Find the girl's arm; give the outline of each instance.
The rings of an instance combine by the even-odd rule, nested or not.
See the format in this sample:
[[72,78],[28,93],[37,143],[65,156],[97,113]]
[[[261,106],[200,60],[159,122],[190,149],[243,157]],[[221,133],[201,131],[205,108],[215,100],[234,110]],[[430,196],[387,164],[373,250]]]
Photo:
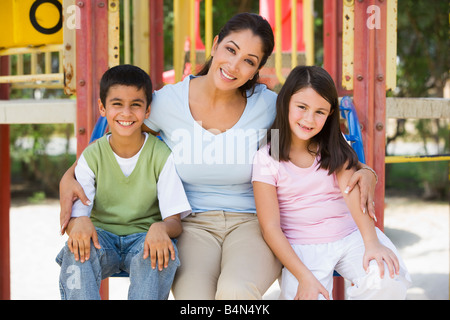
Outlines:
[[277,194],[275,186],[262,182],[254,181],[253,186],[258,219],[261,227],[262,234],[266,242],[280,261],[297,279],[299,283],[297,293],[294,299],[317,299],[320,292],[326,299],[329,299],[329,293],[302,262],[296,254],[281,229],[280,224],[280,217]]
[[383,260],[387,264],[391,277],[394,277],[394,272],[398,274],[399,270],[399,264],[398,259],[394,253],[388,248],[382,245],[379,241],[376,233],[374,220],[370,216],[363,213],[359,205],[360,195],[359,187],[355,186],[352,191],[348,192],[347,188],[348,182],[355,171],[355,169],[345,170],[345,165],[336,175],[338,183],[344,198],[353,218],[359,229],[363,239],[365,247],[365,254],[363,260],[363,266],[366,271],[368,271],[369,262],[374,259],[377,261],[380,271],[380,275],[383,279],[384,273],[384,267]]
[[360,191],[360,207],[363,212],[368,212],[371,217],[375,219],[375,206],[374,202],[375,190],[377,179],[376,173],[368,166],[358,162],[357,171],[353,171],[353,173],[348,181],[346,188],[350,191],[358,184]]

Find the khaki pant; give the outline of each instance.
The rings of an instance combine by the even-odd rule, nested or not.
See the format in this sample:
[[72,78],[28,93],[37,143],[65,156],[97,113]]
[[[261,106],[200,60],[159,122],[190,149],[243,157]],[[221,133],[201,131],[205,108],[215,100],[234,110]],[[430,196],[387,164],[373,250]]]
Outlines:
[[175,299],[185,300],[190,299],[202,299],[206,300],[221,299],[261,299],[265,292],[280,275],[281,271],[281,264],[266,244],[261,234],[256,214],[218,211],[208,211],[192,215],[182,220],[183,231],[177,243],[181,265],[177,271],[172,288]]

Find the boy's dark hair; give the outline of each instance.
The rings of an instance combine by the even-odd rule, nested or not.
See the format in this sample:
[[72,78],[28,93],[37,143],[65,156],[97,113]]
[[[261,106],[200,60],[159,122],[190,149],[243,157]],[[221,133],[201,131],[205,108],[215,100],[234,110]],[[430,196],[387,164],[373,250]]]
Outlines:
[[115,66],[107,70],[103,75],[100,82],[100,99],[103,105],[106,106],[106,98],[110,87],[116,85],[132,86],[137,88],[138,90],[143,89],[145,93],[147,102],[147,108],[151,104],[152,98],[152,83],[150,78],[148,74],[140,68],[136,66],[126,64],[122,65]]
[[[288,161],[291,142],[291,131],[289,123],[289,105],[292,95],[302,89],[310,87],[315,91],[331,105],[330,113],[321,131],[311,139],[310,144],[314,143],[318,145],[318,151],[314,150],[309,150],[311,154],[319,155],[320,168],[325,169],[331,174],[337,170],[341,169],[344,164],[348,161],[348,165],[346,169],[349,169],[357,164],[358,160],[357,156],[352,147],[348,144],[343,135],[340,128],[340,115],[337,90],[333,80],[326,70],[317,66],[298,66],[291,71],[277,97],[276,108],[277,114],[271,129],[279,129],[279,161]],[[270,141],[270,129],[268,141]]]
[[[258,14],[252,13],[239,13],[231,18],[221,29],[218,35],[218,44],[227,36],[231,33],[246,30],[252,31],[254,35],[260,37],[261,41],[263,44],[263,56],[258,68],[263,67],[272,53],[274,46],[274,37],[272,29],[268,21]],[[247,97],[247,90],[251,90],[249,97],[251,96],[259,79],[259,72],[257,72],[254,77],[239,88],[241,94],[245,97]],[[204,65],[197,75],[206,75],[208,72],[213,58],[211,56]]]

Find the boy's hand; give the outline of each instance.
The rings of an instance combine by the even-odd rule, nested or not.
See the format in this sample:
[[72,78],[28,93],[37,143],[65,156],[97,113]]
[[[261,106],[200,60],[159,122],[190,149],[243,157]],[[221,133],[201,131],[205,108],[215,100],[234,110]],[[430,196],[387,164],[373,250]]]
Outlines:
[[399,274],[399,261],[397,257],[394,252],[377,241],[373,241],[371,244],[365,243],[366,250],[363,259],[363,267],[368,273],[369,262],[372,260],[376,260],[379,267],[380,273],[380,277],[384,278],[385,270],[383,260],[387,264],[389,272],[391,278],[394,278],[394,274]]
[[144,246],[144,251],[143,260],[150,256],[151,265],[154,270],[156,267],[156,260],[158,263],[158,270],[160,271],[167,267],[169,263],[169,255],[172,260],[175,260],[176,256],[175,250],[172,242],[167,232],[165,223],[163,222],[152,223],[146,236]]
[[67,230],[69,237],[67,241],[69,249],[74,254],[76,262],[79,260],[83,263],[89,259],[90,255],[90,243],[91,237],[95,248],[100,249],[101,247],[98,241],[98,236],[94,226],[91,221],[89,217],[79,217],[70,220]]

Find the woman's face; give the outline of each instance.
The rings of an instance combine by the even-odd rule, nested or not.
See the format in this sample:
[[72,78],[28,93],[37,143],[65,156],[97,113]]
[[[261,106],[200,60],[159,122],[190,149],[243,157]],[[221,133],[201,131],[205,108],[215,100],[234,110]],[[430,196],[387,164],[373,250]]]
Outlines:
[[241,30],[243,31],[232,32],[218,44],[218,37],[215,38],[211,53],[212,61],[208,74],[212,76],[214,82],[218,89],[227,90],[236,89],[242,86],[258,72],[261,61],[263,57],[263,44],[261,38],[253,34],[252,30]]

